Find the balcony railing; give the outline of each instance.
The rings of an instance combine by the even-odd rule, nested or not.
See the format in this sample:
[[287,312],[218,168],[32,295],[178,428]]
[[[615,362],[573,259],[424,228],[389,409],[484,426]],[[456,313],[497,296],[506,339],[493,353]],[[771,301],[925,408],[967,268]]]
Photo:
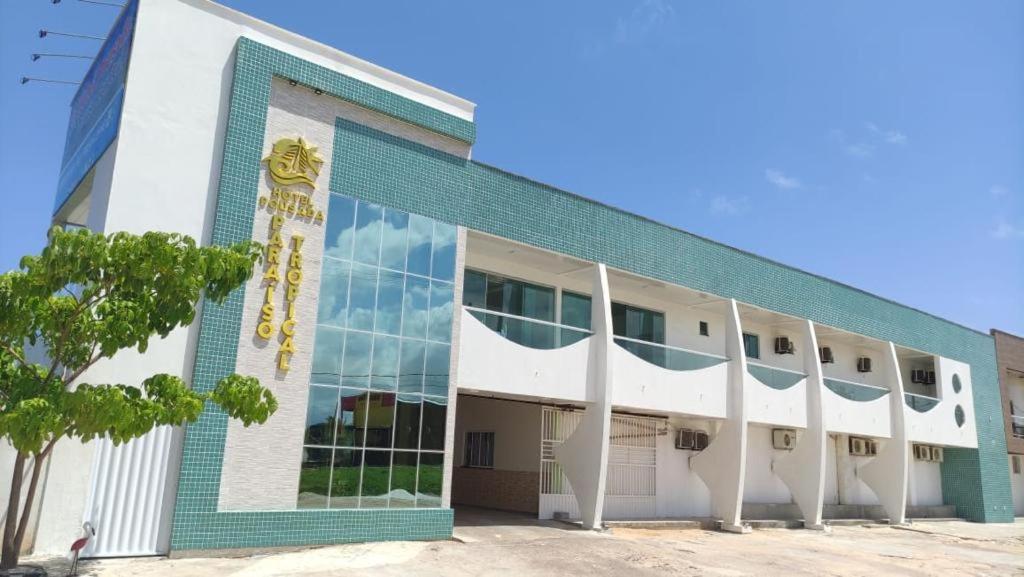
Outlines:
[[747,372],[764,385],[777,390],[785,390],[795,385],[802,380],[806,378],[806,375],[798,371],[769,366],[747,360]]
[[614,340],[619,346],[636,356],[652,364],[669,370],[678,371],[697,370],[717,365],[728,361],[727,357],[649,342],[620,336],[615,336]]
[[838,395],[849,400],[864,402],[875,400],[891,392],[890,390],[884,387],[831,378],[824,378],[823,380],[826,387]]
[[905,393],[904,396],[906,405],[916,411],[922,413],[926,412],[934,408],[939,402],[938,398],[915,394],[913,393]]
[[545,350],[562,348],[580,341],[592,335],[591,331],[550,322],[467,306],[466,310],[473,316],[489,328],[511,341],[526,347]]
[[1024,438],[1024,415],[1011,415],[1011,429],[1013,437],[1018,438]]

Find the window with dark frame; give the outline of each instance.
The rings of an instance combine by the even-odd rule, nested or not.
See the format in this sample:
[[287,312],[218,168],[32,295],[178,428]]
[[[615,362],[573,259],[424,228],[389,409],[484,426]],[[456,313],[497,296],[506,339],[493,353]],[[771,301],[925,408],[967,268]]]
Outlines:
[[759,344],[759,339],[758,335],[747,333],[743,333],[743,341],[746,357],[756,359],[760,359]]
[[709,329],[707,321],[699,321],[699,334],[702,336],[709,336]]
[[464,456],[464,467],[494,469],[494,448],[495,432],[466,432],[466,438]]

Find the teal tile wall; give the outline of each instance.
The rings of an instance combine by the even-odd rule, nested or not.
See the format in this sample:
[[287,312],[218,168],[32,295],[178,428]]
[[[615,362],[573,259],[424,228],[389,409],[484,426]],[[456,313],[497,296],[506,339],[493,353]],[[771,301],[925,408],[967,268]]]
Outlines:
[[[381,510],[377,509],[246,512],[218,512],[217,506],[227,424],[227,414],[209,403],[198,421],[186,430],[171,537],[173,551],[247,547],[260,547],[404,539],[441,539],[450,537],[453,523],[451,509]],[[272,76],[291,78],[365,107],[470,143],[476,127],[469,123],[241,37],[238,45],[212,243],[223,245],[251,238],[260,169],[260,161]],[[239,288],[223,304],[204,303],[192,386],[201,391],[210,391],[220,378],[234,372],[245,288]],[[434,194],[425,187],[420,194]]]
[[1012,507],[993,341],[991,336],[838,283],[477,162],[462,159],[340,119],[336,121],[335,160],[348,168],[332,173],[332,188],[340,187],[352,195],[496,235],[721,296],[954,359],[971,365],[979,449],[948,449],[942,469],[944,500],[956,506],[958,515],[977,521],[1012,521]]

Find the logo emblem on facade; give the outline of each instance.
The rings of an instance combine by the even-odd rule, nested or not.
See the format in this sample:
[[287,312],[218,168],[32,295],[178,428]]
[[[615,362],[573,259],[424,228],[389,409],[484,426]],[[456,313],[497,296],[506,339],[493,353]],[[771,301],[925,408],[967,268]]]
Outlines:
[[296,139],[282,138],[275,142],[269,156],[263,160],[268,166],[268,172],[273,181],[281,185],[305,184],[315,189],[315,181],[319,174],[320,168],[324,161],[317,153],[317,147],[310,146],[302,137]]

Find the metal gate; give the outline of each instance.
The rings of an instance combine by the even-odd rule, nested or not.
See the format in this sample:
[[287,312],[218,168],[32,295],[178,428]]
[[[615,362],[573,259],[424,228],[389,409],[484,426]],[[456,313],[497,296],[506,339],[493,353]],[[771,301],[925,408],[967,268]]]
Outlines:
[[[651,518],[656,516],[656,440],[660,420],[655,418],[613,414],[611,418],[611,428],[605,494],[604,517],[610,519],[626,519]],[[570,485],[560,465],[554,458],[554,448],[564,442],[580,423],[583,411],[565,410],[545,406],[542,416],[541,461],[539,518],[550,519],[555,512],[565,512],[572,518],[580,518],[579,510]]]
[[92,468],[91,487],[83,518],[94,527],[96,534],[83,552],[84,557],[142,556],[168,553],[169,527],[176,484],[177,465],[171,461],[174,454],[176,431],[168,426],[162,426],[141,437],[116,447],[107,439],[98,440]]

